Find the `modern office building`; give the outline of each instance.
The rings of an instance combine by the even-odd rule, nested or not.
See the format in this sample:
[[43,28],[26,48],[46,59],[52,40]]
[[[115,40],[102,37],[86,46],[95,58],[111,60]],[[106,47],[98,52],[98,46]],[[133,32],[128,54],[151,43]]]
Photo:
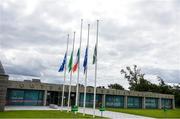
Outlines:
[[[55,84],[43,83],[38,79],[27,80],[21,81],[16,81],[8,80],[8,75],[6,75],[3,67],[1,63],[0,64],[0,111],[3,111],[5,105],[26,106],[40,106],[44,105],[45,106],[51,104],[55,104],[60,105],[62,96],[62,85],[58,84]],[[97,107],[101,105],[104,105],[105,107],[126,108],[143,108],[141,109],[150,108],[159,109],[164,108],[164,107],[173,109],[175,108],[175,104],[174,95],[163,94],[148,92],[141,92],[133,91],[121,90],[109,89],[101,88],[97,88],[96,105]],[[93,87],[87,87],[87,93],[86,106],[88,107],[92,107],[93,105]],[[83,102],[84,86],[80,85],[79,90],[79,106],[83,106]],[[75,105],[76,90],[76,86],[72,86],[71,98],[71,105]],[[68,91],[68,84],[67,86],[66,84],[65,89],[64,105],[67,105]]]

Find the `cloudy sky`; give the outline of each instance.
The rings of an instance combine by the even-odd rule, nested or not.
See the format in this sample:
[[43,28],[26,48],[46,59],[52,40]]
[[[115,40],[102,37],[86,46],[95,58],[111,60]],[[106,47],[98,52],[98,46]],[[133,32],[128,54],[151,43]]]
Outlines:
[[[57,83],[63,83],[63,73],[56,72],[63,58],[66,47],[67,34],[70,33],[69,55],[72,48],[72,40],[73,32],[76,31],[75,52],[76,52],[79,45],[80,34],[80,20],[84,18],[83,29],[83,34],[81,56],[81,71],[82,69],[82,65],[87,39],[87,23],[91,24],[90,35],[90,43],[88,81],[88,85],[93,85],[94,79],[94,67],[92,64],[92,58],[95,42],[96,24],[96,20],[100,19],[99,32],[98,63],[98,75],[97,84],[106,86],[111,83],[119,83],[127,89],[128,83],[120,73],[120,70],[128,66],[138,65],[146,75],[149,81],[157,82],[156,76],[160,76],[168,83],[180,83],[180,6],[180,0],[0,0],[0,59],[4,66],[7,73],[11,75],[11,79],[16,80],[21,80],[25,79],[29,76],[39,78],[44,82]],[[84,83],[84,76],[82,70],[80,73],[80,83]],[[77,74],[73,74],[73,84],[76,83]],[[65,82],[69,84],[69,79]]]

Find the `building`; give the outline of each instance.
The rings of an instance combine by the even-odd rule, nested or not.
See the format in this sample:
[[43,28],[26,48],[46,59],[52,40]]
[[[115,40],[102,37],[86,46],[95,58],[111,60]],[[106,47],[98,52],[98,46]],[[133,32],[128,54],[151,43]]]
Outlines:
[[[6,75],[3,67],[1,63],[0,64],[0,110],[3,111],[5,105],[34,106],[38,106],[43,105],[45,106],[51,104],[55,104],[60,105],[62,96],[62,85],[58,84],[40,83],[42,82],[38,79],[27,80],[21,81],[16,81],[8,80],[8,75]],[[175,108],[175,104],[174,95],[163,94],[148,92],[141,92],[133,91],[119,90],[111,89],[97,88],[96,105],[97,107],[101,105],[103,105],[106,107],[127,108],[143,108],[141,109],[150,108],[159,109],[164,108],[164,107],[173,109]],[[87,95],[86,106],[88,107],[92,107],[93,105],[93,87],[87,87]],[[83,86],[79,86],[79,106],[83,106],[83,94],[84,88]],[[76,86],[72,86],[71,98],[71,105],[75,105],[76,90]],[[66,84],[65,89],[64,105],[67,105],[68,87]]]

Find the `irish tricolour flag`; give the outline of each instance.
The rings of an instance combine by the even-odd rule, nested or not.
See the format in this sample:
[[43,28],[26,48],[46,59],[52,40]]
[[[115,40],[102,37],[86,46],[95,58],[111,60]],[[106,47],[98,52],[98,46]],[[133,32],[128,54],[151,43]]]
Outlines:
[[73,67],[73,72],[75,72],[77,70],[79,62],[80,54],[80,49],[78,49],[77,56],[76,57],[76,61]]

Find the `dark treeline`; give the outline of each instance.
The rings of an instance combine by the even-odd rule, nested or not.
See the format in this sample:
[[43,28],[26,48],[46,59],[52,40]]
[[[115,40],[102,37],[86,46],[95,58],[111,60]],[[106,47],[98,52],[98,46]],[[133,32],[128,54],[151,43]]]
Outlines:
[[120,84],[114,83],[116,84],[112,84],[108,85],[108,88],[113,89],[115,89],[124,90],[123,86],[120,85]]

